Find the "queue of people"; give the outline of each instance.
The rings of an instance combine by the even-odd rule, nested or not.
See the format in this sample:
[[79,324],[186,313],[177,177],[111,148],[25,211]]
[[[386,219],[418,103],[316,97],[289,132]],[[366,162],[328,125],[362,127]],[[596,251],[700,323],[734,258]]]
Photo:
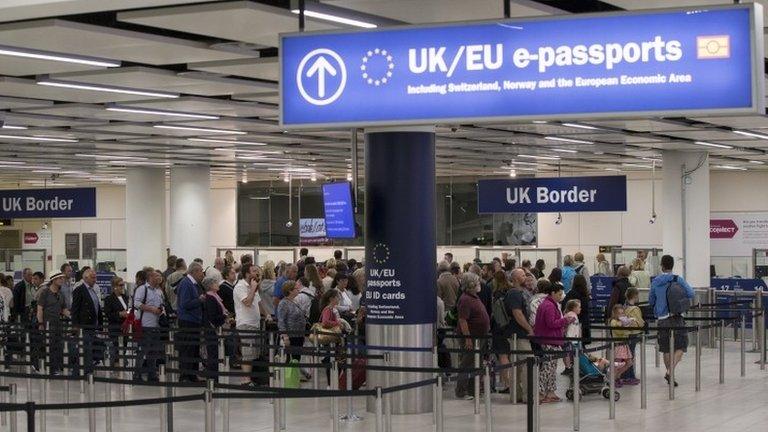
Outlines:
[[[446,347],[462,350],[455,364],[442,362],[441,366],[472,368],[476,341],[491,338],[490,351],[485,355],[501,365],[509,363],[511,351],[556,355],[564,350],[570,351],[576,342],[584,348],[592,343],[592,322],[595,316],[590,314],[592,299],[589,272],[584,263],[584,255],[579,252],[564,257],[562,267],[553,267],[545,279],[545,262],[539,259],[533,267],[527,259],[517,268],[514,261],[504,255],[483,266],[476,262],[460,267],[449,253],[437,265],[438,327],[455,331],[459,336],[458,342],[452,344],[450,338],[439,338]],[[672,274],[674,262],[668,254],[661,258],[662,274],[652,280],[645,270],[645,255],[638,254],[631,267],[621,266],[617,267],[605,318],[597,323],[609,325],[609,337],[628,340],[617,344],[615,358],[616,386],[640,384],[633,367],[637,340],[633,337],[641,333],[647,324],[639,304],[639,288],[650,288],[650,305],[661,327],[683,326],[682,318],[669,312],[666,294],[672,280],[681,285],[685,296],[693,299],[693,291],[681,277]],[[541,403],[558,402],[556,374],[558,360],[547,360],[540,365],[538,397]],[[669,338],[659,331],[660,344],[668,370],[681,359],[687,345],[684,332],[675,332],[674,347],[669,347]],[[460,374],[455,391],[457,399],[474,399],[468,377]],[[527,381],[525,368],[519,367],[516,373],[518,402],[524,402]],[[604,255],[600,253],[596,258],[597,275],[606,276],[613,273]],[[563,375],[571,376],[580,361],[567,354],[563,360],[564,366]],[[505,370],[500,377],[503,388],[496,390],[501,393],[509,393],[511,371]],[[607,360],[595,357],[593,363],[603,369],[609,366]]]

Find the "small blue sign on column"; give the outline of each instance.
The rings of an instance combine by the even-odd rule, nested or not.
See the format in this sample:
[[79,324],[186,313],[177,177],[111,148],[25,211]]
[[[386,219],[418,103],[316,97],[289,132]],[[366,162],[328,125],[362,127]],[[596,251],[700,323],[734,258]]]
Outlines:
[[627,211],[626,188],[626,176],[594,176],[592,177],[531,178],[479,180],[478,185],[478,213],[504,213],[567,212],[620,211]]
[[39,189],[17,190],[0,190],[0,218],[11,219],[34,218],[65,218],[96,217],[96,188],[70,188],[68,189]]

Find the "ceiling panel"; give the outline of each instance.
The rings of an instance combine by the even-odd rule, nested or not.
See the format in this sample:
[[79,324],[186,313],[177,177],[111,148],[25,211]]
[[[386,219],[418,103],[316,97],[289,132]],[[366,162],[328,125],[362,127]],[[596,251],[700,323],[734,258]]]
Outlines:
[[191,63],[187,65],[188,69],[228,75],[232,75],[272,81],[278,81],[279,77],[279,70],[278,57],[269,57],[267,58],[242,59],[208,62]]
[[[246,1],[234,2],[164,8],[140,11],[124,12],[118,14],[118,20],[131,23],[163,28],[226,39],[247,42],[264,46],[277,47],[280,33],[293,32],[298,31],[298,17],[286,9]],[[306,31],[333,29],[337,27],[307,17],[306,24]],[[187,63],[195,61],[189,59]]]
[[54,102],[45,100],[37,99],[18,98],[12,97],[6,97],[0,96],[0,109],[18,109],[34,107],[49,106]]
[[736,116],[714,117],[703,117],[691,118],[694,120],[735,128],[753,129],[754,128],[768,128],[768,116],[761,115],[763,116]]
[[712,130],[702,129],[698,130],[664,132],[665,135],[695,140],[700,140],[704,141],[711,140],[716,140],[720,141],[727,140],[736,140],[744,138],[732,132],[716,129]]
[[236,94],[232,96],[233,99],[266,103],[271,104],[278,105],[280,101],[279,92],[263,92],[257,93]]
[[207,98],[192,96],[184,96],[176,99],[159,99],[138,101],[124,104],[125,105],[176,111],[225,116],[238,117],[257,117],[277,113],[277,108],[273,106],[260,104],[252,102],[242,102]]
[[245,54],[212,49],[205,43],[112,28],[57,19],[34,21],[0,25],[0,44],[28,48],[64,53],[77,54],[110,59],[123,60],[140,63],[157,65],[219,60],[247,57]]
[[37,85],[35,80],[11,77],[0,77],[0,95],[18,97],[27,97],[60,101],[95,103],[126,101],[138,100],[146,98],[146,96],[142,96],[87,90],[74,89]]
[[63,117],[47,115],[14,113],[7,113],[0,116],[5,118],[5,122],[11,125],[49,127],[63,127],[77,125],[83,125],[103,123],[104,121],[96,119]]
[[53,78],[69,81],[103,85],[118,86],[161,91],[209,96],[224,95],[261,89],[270,89],[276,86],[269,84],[263,84],[251,81],[220,77],[198,72],[177,73],[172,71],[146,67],[135,66],[95,71],[56,74]]
[[[503,2],[496,0],[418,0],[418,7],[414,7],[414,0],[330,0],[329,4],[406,22],[415,23],[426,23],[456,21],[493,19],[504,17]],[[511,16],[520,17],[548,15],[545,6],[536,7],[536,2],[527,2],[523,4],[510,0]]]
[[102,69],[102,67],[56,61],[27,58],[3,55],[0,55],[0,75],[19,76],[37,75],[42,74]]

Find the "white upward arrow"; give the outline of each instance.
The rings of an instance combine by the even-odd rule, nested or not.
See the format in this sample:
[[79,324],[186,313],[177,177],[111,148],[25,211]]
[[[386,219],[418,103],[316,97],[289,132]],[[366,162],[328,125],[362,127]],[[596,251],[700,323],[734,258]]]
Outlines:
[[325,97],[325,76],[326,72],[335,77],[338,71],[322,56],[317,58],[306,74],[309,79],[316,74],[318,75],[318,95],[321,99]]

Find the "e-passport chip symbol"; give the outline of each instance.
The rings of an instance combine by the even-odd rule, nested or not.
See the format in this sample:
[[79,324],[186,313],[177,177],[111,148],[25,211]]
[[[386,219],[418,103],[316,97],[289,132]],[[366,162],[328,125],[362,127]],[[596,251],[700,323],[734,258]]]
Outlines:
[[697,36],[697,59],[715,59],[730,58],[730,39],[729,35],[710,35],[706,36]]

